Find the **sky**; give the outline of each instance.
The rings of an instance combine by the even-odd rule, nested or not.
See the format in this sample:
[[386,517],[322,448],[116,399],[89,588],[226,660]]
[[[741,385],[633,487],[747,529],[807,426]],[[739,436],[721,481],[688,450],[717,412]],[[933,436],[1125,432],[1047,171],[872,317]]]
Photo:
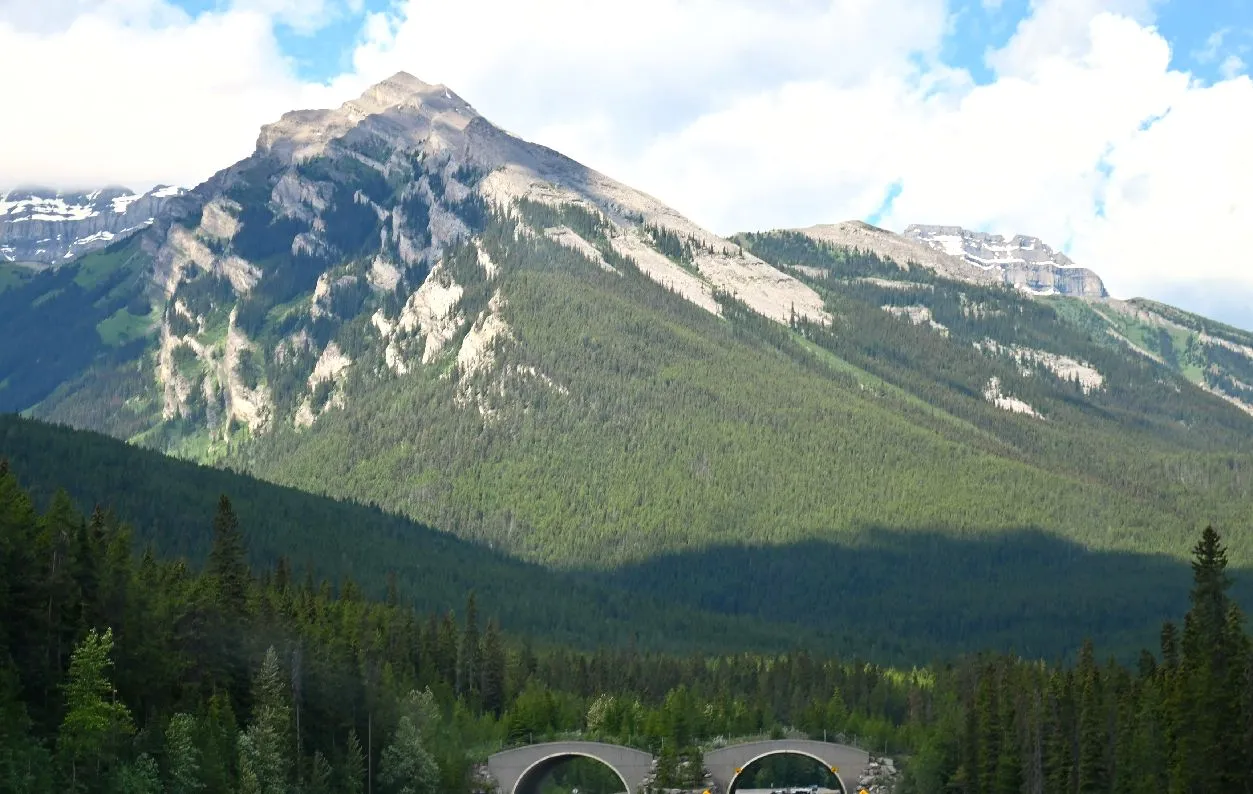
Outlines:
[[260,126],[295,108],[336,106],[399,70],[450,87],[500,127],[557,150],[659,198],[719,234],[861,219],[901,232],[909,223],[939,223],[998,233],[1035,235],[1098,272],[1117,297],[1147,296],[1253,329],[1253,80],[1253,0],[491,0],[0,0],[0,51],[9,70],[0,84],[0,190],[28,182],[63,187],[193,185],[252,152]]

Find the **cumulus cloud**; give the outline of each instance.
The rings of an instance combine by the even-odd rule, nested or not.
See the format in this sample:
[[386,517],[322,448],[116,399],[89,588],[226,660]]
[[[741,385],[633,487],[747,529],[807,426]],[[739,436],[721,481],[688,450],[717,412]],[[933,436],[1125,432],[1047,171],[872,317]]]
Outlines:
[[25,0],[0,0],[0,48],[10,62],[42,64],[44,79],[0,83],[0,102],[23,110],[27,123],[6,129],[0,171],[8,181],[193,183],[250,152],[259,126],[293,107],[333,106],[399,69],[451,86],[491,119],[655,195],[721,233],[867,217],[894,196],[880,223],[898,229],[911,222],[954,223],[990,231],[1036,234],[1098,270],[1117,294],[1145,293],[1200,308],[1197,290],[1183,291],[1180,282],[1222,284],[1228,296],[1253,287],[1253,273],[1240,258],[1242,228],[1253,228],[1244,189],[1253,179],[1253,161],[1241,133],[1253,128],[1253,86],[1233,61],[1219,82],[1207,83],[1171,67],[1171,48],[1153,26],[1156,0],[1035,0],[1008,40],[983,54],[991,82],[942,61],[943,46],[960,18],[944,0],[643,0],[627,5],[564,0],[399,0],[386,12],[368,15],[348,72],[325,87],[300,82],[274,39],[275,24],[311,31],[360,0],[234,0],[194,19],[161,0],[41,0],[63,10],[34,16]]
[[360,13],[363,7],[363,0],[231,0],[230,8],[236,10],[258,12],[267,16],[301,34],[311,34],[318,31],[344,13]]
[[[119,182],[139,188],[159,182],[195,184],[252,151],[259,126],[295,106],[323,104],[331,99],[330,90],[296,81],[274,38],[274,15],[236,7],[192,18],[161,0],[39,0],[0,0],[0,49],[7,63],[23,64],[24,78],[5,80],[0,88],[0,103],[19,123],[5,123],[0,158],[0,176],[9,185],[24,183],[85,186]],[[26,12],[35,5],[46,11],[50,2],[65,14],[32,15]]]

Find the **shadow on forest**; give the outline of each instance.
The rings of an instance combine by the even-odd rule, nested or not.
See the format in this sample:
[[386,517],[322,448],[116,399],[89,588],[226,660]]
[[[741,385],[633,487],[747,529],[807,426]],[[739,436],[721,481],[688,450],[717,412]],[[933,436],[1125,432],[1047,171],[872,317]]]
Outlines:
[[[283,554],[303,580],[304,571],[342,583],[349,576],[369,595],[382,597],[393,574],[399,597],[423,611],[460,609],[469,590],[477,593],[481,610],[500,619],[506,630],[579,647],[628,645],[671,651],[775,650],[789,646],[854,655],[886,663],[918,663],[967,651],[1010,650],[1032,657],[1072,656],[1086,635],[1097,640],[1100,653],[1131,659],[1143,647],[1156,648],[1161,622],[1184,615],[1192,575],[1187,561],[1149,554],[1095,552],[1033,528],[966,537],[936,532],[868,528],[842,542],[810,542],[770,547],[731,545],[660,556],[614,570],[560,572],[477,545],[374,507],[337,501],[160,455],[102,436],[0,414],[0,450],[43,510],[57,488],[64,488],[83,511],[100,504],[131,524],[139,547],[151,544],[164,557],[185,557],[197,568],[212,542],[211,521],[219,494],[229,494],[248,541],[252,564],[269,568]],[[1253,576],[1237,571],[1235,598],[1253,607]]]
[[[641,594],[663,594],[673,604],[717,613],[751,616],[770,623],[797,625],[796,645],[806,644],[807,633],[841,636],[852,646],[845,651],[880,661],[924,661],[931,657],[984,650],[1012,651],[1034,658],[1072,657],[1086,636],[1095,639],[1100,654],[1133,659],[1142,647],[1156,650],[1162,621],[1179,620],[1186,611],[1192,572],[1188,562],[1161,555],[1094,551],[1034,528],[977,536],[958,537],[937,532],[903,531],[877,527],[865,529],[846,543],[812,541],[775,547],[735,545],[661,556],[611,572],[610,582]],[[1253,604],[1249,575],[1235,571],[1233,595],[1244,604]]]

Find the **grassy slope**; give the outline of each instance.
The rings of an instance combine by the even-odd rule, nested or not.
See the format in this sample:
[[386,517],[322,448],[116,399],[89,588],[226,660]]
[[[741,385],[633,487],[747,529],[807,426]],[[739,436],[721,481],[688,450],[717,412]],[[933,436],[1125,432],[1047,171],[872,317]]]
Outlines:
[[12,288],[17,287],[24,283],[33,275],[33,271],[29,268],[7,263],[0,263],[0,293]]
[[[72,395],[81,400],[85,410],[92,416],[107,417],[120,407],[109,384],[117,379],[109,377],[117,368],[134,369],[146,346],[145,337],[152,323],[131,311],[145,312],[149,258],[141,249],[138,235],[55,269],[45,270],[0,293],[0,333],[7,341],[0,353],[0,379],[8,382],[8,387],[0,391],[0,411],[40,411],[39,404],[48,401],[55,404]],[[65,416],[81,425],[93,425],[77,416]],[[81,394],[85,386],[91,394]]]

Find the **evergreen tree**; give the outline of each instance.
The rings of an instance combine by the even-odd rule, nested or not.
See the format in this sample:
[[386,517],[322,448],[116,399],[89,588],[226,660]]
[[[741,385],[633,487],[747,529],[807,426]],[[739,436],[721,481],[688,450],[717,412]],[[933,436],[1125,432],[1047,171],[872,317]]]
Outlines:
[[381,757],[380,780],[389,794],[435,794],[439,781],[439,768],[433,757],[424,745],[422,734],[411,715],[407,714],[401,718],[391,742],[384,750]]
[[65,691],[66,713],[58,736],[58,751],[70,771],[70,788],[90,790],[102,779],[105,770],[116,755],[124,739],[134,731],[131,715],[124,704],[118,702],[110,677],[113,638],[111,629],[99,635],[93,628],[73,652]]
[[247,614],[248,591],[251,578],[247,564],[245,543],[229,498],[222,494],[213,523],[213,542],[206,571],[214,585],[217,603],[228,621],[242,621]]
[[120,765],[115,773],[112,785],[110,789],[110,794],[162,794],[162,787],[158,767],[155,760],[149,754],[143,753],[134,762]]
[[0,790],[17,794],[39,794],[54,790],[46,752],[30,733],[32,725],[20,696],[20,686],[17,673],[7,662],[7,658],[0,654]]
[[361,794],[366,788],[367,769],[365,756],[355,730],[350,730],[346,746],[346,750],[340,772],[340,791],[344,794]]
[[204,789],[205,784],[202,778],[201,759],[201,752],[196,742],[199,727],[194,716],[184,713],[176,713],[166,728],[167,787],[169,794],[194,794]]
[[334,783],[334,775],[330,764],[320,750],[315,752],[311,761],[308,782],[306,788],[307,794],[334,794],[335,790]]
[[458,693],[471,698],[478,687],[481,672],[479,658],[481,652],[476,597],[472,591],[467,598],[465,621],[458,652],[458,659],[456,683]]
[[455,686],[458,666],[458,649],[456,624],[453,614],[450,610],[444,616],[437,633],[436,656],[436,665],[438,672],[438,678],[451,686]]
[[201,757],[202,775],[206,790],[212,792],[233,790],[235,779],[238,727],[229,696],[218,692],[209,699],[207,712],[201,724],[197,743],[202,749]]
[[1238,693],[1232,691],[1232,644],[1228,635],[1230,602],[1226,592],[1231,583],[1227,574],[1227,555],[1218,532],[1207,526],[1193,550],[1193,586],[1190,596],[1191,608],[1185,618],[1177,683],[1179,700],[1175,720],[1177,730],[1171,789],[1174,793],[1220,791],[1238,774],[1232,765],[1238,761],[1230,757],[1232,746],[1230,728],[1234,705],[1240,702]]
[[505,651],[499,627],[495,620],[489,620],[486,627],[483,638],[481,658],[481,674],[479,688],[482,706],[485,711],[499,717],[504,708],[506,696],[506,664]]
[[1094,670],[1082,675],[1080,707],[1078,774],[1078,794],[1104,794],[1110,790],[1106,753],[1108,739],[1106,727],[1107,717],[1102,699],[1098,676]]
[[255,683],[256,706],[252,722],[239,740],[239,758],[241,785],[244,789],[262,794],[283,794],[287,788],[292,766],[292,734],[288,688],[276,650],[271,646],[267,651]]

